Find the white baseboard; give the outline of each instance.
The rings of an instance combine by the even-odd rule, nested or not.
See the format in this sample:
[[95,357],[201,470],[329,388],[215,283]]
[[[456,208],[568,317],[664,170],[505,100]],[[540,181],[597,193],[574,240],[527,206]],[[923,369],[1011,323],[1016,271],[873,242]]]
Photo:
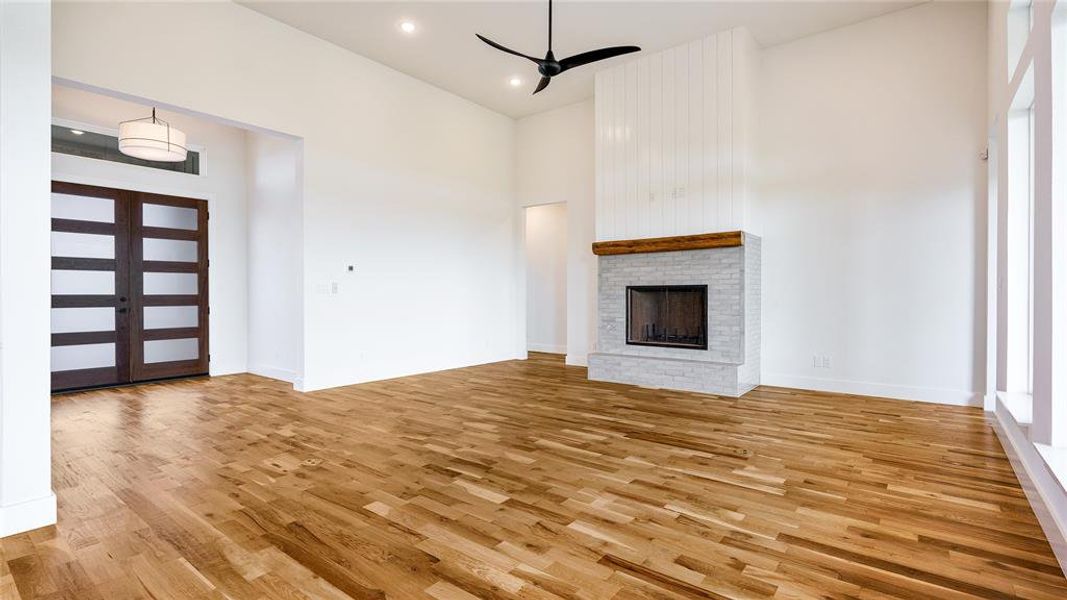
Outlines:
[[906,386],[793,375],[764,373],[761,378],[762,385],[841,393],[963,406],[983,406],[983,394],[972,391]]
[[0,537],[12,535],[55,524],[57,522],[56,497],[54,493],[50,493],[46,496],[10,505],[0,506]]
[[295,371],[278,367],[263,365],[249,365],[248,372],[257,375],[292,383],[296,387],[297,382],[301,379]]
[[495,356],[486,356],[476,357],[469,362],[449,363],[425,365],[414,368],[398,370],[390,372],[382,372],[374,376],[352,378],[348,377],[314,378],[309,378],[306,373],[294,383],[294,388],[301,392],[311,392],[333,388],[387,380],[442,371],[497,363],[514,360],[526,360],[527,356],[525,351]]
[[530,342],[527,343],[528,351],[558,354],[566,354],[566,346],[562,345],[545,344]]
[[1017,424],[1006,406],[998,402],[993,418],[994,428],[1020,483],[1063,572],[1067,574],[1067,494],[1025,433]]
[[246,364],[228,364],[212,362],[209,367],[209,376],[214,377],[247,373],[250,372]]
[[566,354],[565,359],[565,364],[571,366],[588,367],[588,354],[583,353],[581,354]]

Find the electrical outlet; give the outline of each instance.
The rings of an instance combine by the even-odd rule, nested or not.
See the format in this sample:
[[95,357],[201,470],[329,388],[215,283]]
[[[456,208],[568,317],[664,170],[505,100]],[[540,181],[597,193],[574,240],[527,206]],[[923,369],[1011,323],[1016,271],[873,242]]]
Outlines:
[[336,282],[331,282],[330,289],[330,293],[334,295],[338,294],[339,292],[339,286],[338,282],[334,281]]
[[831,368],[831,364],[830,357],[826,355],[822,355],[822,368],[826,368],[827,369]]

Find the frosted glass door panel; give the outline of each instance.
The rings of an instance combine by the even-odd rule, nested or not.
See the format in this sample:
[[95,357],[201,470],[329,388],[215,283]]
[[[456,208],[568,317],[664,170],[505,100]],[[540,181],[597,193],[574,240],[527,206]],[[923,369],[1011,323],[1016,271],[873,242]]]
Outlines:
[[100,295],[115,295],[115,272],[109,271],[52,270],[51,275],[51,293],[55,295],[75,295],[79,294]]
[[101,331],[114,331],[116,311],[114,307],[92,307],[88,308],[51,308],[51,333],[71,333]]
[[143,294],[148,295],[193,295],[197,293],[197,286],[198,274],[192,273],[145,272],[143,276]]
[[152,261],[196,262],[198,257],[197,250],[197,242],[188,240],[177,240],[153,238],[143,238],[143,260]]
[[111,235],[88,234],[82,233],[58,232],[53,231],[51,235],[51,256],[57,257],[95,258],[110,259],[115,259],[115,238]]
[[198,327],[198,306],[148,306],[143,309],[144,313],[144,329],[181,328]]
[[195,338],[180,339],[154,340],[144,342],[144,362],[148,364],[164,362],[194,360],[199,357],[199,340]]
[[142,221],[144,227],[157,227],[193,230],[198,229],[198,213],[196,209],[145,203],[143,204]]
[[90,344],[63,346],[55,346],[51,348],[51,368],[53,372],[116,366],[116,343],[103,343],[101,344]]
[[54,218],[111,223],[115,222],[115,208],[113,199],[66,194],[52,193],[52,207],[51,216]]
[[207,338],[207,202],[186,198],[147,194],[133,201],[132,244],[142,250],[134,253],[131,268],[137,288],[133,290],[134,303],[141,306],[141,318],[131,323],[131,342],[142,351],[134,353],[131,362],[132,378],[136,380],[154,379],[203,374],[209,372]]

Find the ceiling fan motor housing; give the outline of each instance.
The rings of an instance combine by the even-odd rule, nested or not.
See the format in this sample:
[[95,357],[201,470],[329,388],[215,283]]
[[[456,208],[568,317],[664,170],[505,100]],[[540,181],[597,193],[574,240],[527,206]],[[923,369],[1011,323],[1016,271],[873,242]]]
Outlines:
[[544,60],[538,63],[538,70],[540,74],[547,77],[551,77],[559,74],[562,70],[562,66],[555,59],[552,51],[549,51]]

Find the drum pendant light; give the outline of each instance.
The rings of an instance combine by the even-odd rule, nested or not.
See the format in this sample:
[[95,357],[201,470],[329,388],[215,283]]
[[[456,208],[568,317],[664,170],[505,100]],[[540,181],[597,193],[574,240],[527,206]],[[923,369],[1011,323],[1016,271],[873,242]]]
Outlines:
[[172,127],[167,122],[157,118],[155,107],[150,117],[121,122],[119,126],[119,149],[123,154],[148,161],[169,162],[181,162],[187,158],[186,137],[182,131]]

